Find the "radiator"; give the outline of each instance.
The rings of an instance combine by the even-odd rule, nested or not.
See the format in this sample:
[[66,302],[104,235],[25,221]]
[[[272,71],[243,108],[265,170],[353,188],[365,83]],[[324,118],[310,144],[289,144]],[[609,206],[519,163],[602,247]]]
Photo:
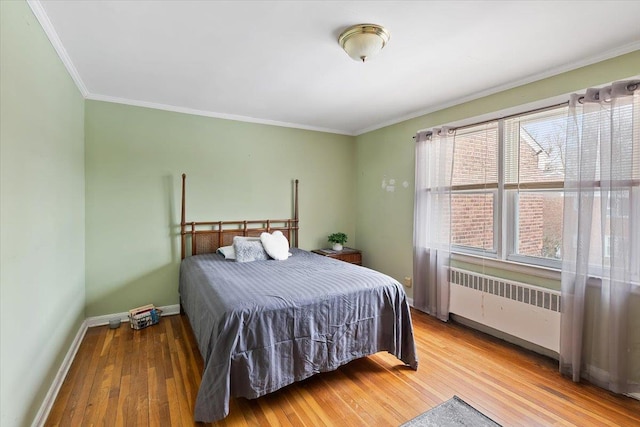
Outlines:
[[560,311],[561,305],[560,292],[457,268],[450,268],[450,312],[497,330],[555,352],[559,352],[560,320]]

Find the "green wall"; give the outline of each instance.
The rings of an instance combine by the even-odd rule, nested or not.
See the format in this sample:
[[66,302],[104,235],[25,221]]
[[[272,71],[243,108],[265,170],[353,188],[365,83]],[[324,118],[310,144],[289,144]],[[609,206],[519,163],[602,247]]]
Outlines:
[[84,101],[26,2],[0,1],[0,241],[0,426],[30,425],[34,418],[85,316],[84,253]]
[[187,220],[199,221],[214,220],[289,218],[292,214],[292,179],[300,179],[300,248],[309,249],[327,246],[326,238],[331,232],[342,231],[348,234],[350,244],[355,245],[355,181],[354,176],[355,144],[354,137],[218,119],[96,101],[87,101],[85,114],[86,150],[86,279],[87,317],[121,312],[143,304],[169,305],[178,303],[177,287],[179,267],[180,174],[187,173]]
[[[414,181],[414,146],[412,138],[418,130],[466,119],[566,94],[592,86],[637,75],[640,71],[640,50],[592,65],[561,74],[438,111],[364,134],[356,136],[356,163],[357,185],[355,194],[357,200],[356,231],[359,247],[364,253],[364,264],[390,275],[402,282],[404,277],[412,275],[412,244]],[[382,189],[382,181],[385,176],[401,183],[406,180],[409,184],[408,188],[396,185],[395,192],[389,192]],[[407,292],[411,297],[413,288],[408,288]],[[524,276],[515,280],[526,281]]]

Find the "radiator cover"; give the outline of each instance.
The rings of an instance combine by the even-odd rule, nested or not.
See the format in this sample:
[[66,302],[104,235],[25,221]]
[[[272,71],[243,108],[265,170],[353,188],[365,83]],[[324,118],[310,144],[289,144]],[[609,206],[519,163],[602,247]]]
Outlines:
[[494,277],[458,268],[450,268],[450,312],[555,352],[559,352],[560,320],[560,311],[561,305],[560,292],[501,278]]

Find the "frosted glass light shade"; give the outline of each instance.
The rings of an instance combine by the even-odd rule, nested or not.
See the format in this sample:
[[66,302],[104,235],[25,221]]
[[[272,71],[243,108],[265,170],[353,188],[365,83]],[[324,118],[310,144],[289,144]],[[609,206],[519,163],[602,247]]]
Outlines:
[[340,45],[351,58],[355,60],[364,62],[381,51],[388,41],[390,37],[390,33],[384,27],[374,24],[359,24],[348,28],[341,34],[338,40]]

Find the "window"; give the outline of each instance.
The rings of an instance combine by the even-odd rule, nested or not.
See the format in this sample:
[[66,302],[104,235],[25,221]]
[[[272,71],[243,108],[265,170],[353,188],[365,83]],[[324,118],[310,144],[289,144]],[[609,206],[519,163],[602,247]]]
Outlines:
[[566,137],[566,127],[567,107],[561,107],[511,118],[504,120],[504,181],[507,222],[516,225],[511,233],[507,233],[506,252],[506,259],[558,267],[561,259],[563,210],[564,164],[564,149]]
[[[565,167],[568,106],[563,105],[460,128],[453,130],[453,162],[451,174],[451,198],[446,215],[450,217],[451,251],[554,268],[561,268],[564,206],[565,202]],[[614,234],[636,236],[640,232],[629,216],[640,210],[640,174],[640,153],[630,145],[626,154],[621,156],[633,171],[630,189],[626,180],[619,186],[615,185],[617,178],[611,169],[601,171],[599,160],[588,172],[593,178],[592,184],[598,188],[607,179],[607,200],[601,200],[598,193],[593,197],[594,223],[599,223],[601,215],[607,215],[606,227],[594,229],[591,240],[598,243],[589,247],[590,260],[605,269],[609,267],[609,259],[616,256],[624,242],[609,237]],[[631,237],[632,254],[640,253],[640,242]]]
[[498,125],[496,121],[485,125],[469,128],[457,132],[455,137],[452,182],[451,213],[451,241],[453,245],[468,251],[495,254],[497,246],[496,219],[496,209],[498,185]]
[[454,251],[481,255],[559,268],[561,258],[563,206],[565,125],[568,107],[562,106],[456,130],[451,191],[451,243]]

